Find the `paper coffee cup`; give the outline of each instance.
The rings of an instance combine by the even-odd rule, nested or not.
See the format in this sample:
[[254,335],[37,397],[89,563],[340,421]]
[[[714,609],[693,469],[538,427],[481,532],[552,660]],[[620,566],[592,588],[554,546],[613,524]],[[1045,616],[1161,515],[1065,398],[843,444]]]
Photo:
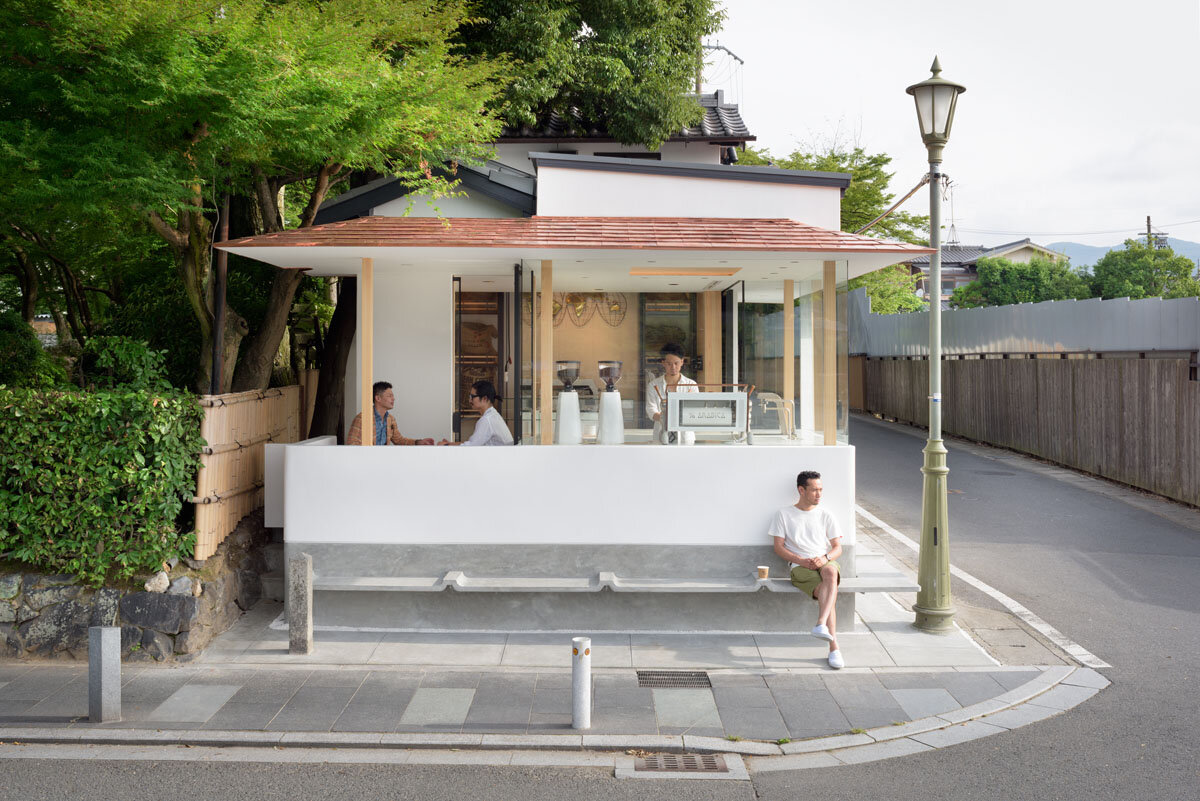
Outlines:
[[759,565],[757,568],[757,574],[759,579],[767,579],[769,575],[769,566]]

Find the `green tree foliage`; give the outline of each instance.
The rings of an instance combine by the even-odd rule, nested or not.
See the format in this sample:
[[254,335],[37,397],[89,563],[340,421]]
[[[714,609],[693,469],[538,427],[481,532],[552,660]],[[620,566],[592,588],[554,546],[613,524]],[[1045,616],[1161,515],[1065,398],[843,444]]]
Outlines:
[[162,391],[171,388],[166,376],[164,353],[150,348],[145,342],[117,336],[99,336],[91,338],[84,347],[80,361],[83,383],[88,387],[139,389]]
[[194,533],[181,533],[175,526],[185,500],[193,494],[199,462],[201,410],[192,395],[139,391],[58,392],[0,387],[0,476],[0,551],[39,570],[74,574],[92,585],[155,570],[167,559],[185,554],[194,544]]
[[[12,200],[25,208],[56,207],[69,218],[132,207],[168,245],[201,333],[199,384],[207,384],[212,339],[219,336],[231,361],[250,325],[234,308],[227,309],[227,331],[214,333],[211,252],[215,199],[224,189],[256,199],[263,230],[280,230],[279,189],[304,186],[299,225],[309,224],[332,183],[355,168],[396,175],[435,194],[448,190],[447,182],[430,173],[429,164],[480,157],[498,126],[482,109],[497,95],[498,66],[454,54],[451,38],[467,16],[463,2],[428,3],[424,0],[347,0],[343,2],[249,0],[227,5],[200,0],[15,0],[0,6],[0,166],[11,179]],[[249,344],[258,358],[252,381],[268,373],[300,277],[290,273],[275,276],[261,333]]]
[[1197,265],[1186,257],[1177,255],[1171,248],[1157,248],[1139,240],[1131,239],[1125,241],[1123,250],[1110,250],[1092,267],[1091,284],[1094,295],[1107,299],[1125,297],[1133,299],[1148,297],[1177,298],[1200,295],[1200,276],[1197,272]]
[[925,309],[927,304],[915,294],[916,286],[921,277],[918,273],[913,275],[905,265],[892,265],[849,281],[849,289],[865,288],[871,302],[871,312],[878,314],[891,314],[918,311]]
[[[808,151],[797,150],[785,158],[774,158],[768,150],[746,149],[739,157],[739,165],[773,165],[786,169],[848,173],[851,177],[851,182],[841,200],[841,229],[847,231],[857,231],[886,210],[895,201],[895,195],[888,190],[893,174],[886,170],[892,158],[885,154],[868,154],[862,147],[846,148],[835,143],[823,149]],[[897,211],[864,233],[868,235],[916,244],[927,243],[928,217]]]
[[494,106],[510,126],[534,125],[542,111],[553,110],[565,115],[574,106],[584,121],[602,123],[618,141],[654,147],[699,117],[700,107],[687,93],[694,91],[695,76],[702,62],[701,39],[716,32],[723,17],[713,0],[477,0],[472,5],[473,18],[460,30],[460,40],[468,53],[511,60],[515,74]]
[[954,308],[967,308],[1072,299],[1085,299],[1092,296],[1086,276],[1064,263],[1035,256],[1029,263],[1014,262],[1003,258],[984,258],[977,262],[978,279],[954,290],[949,303]]
[[[888,189],[893,174],[885,171],[892,159],[885,154],[868,154],[861,146],[848,149],[835,144],[823,149],[811,151],[796,151],[784,158],[774,159],[769,151],[747,148],[739,159],[739,165],[772,165],[787,169],[849,173],[852,180],[841,200],[841,228],[847,231],[857,231],[890,207],[896,197]],[[914,294],[919,277],[900,264],[850,280],[850,289],[865,288],[870,298],[873,312],[883,314],[917,311],[928,305]],[[928,217],[897,211],[864,233],[916,244],[925,244],[924,232],[928,227]]]

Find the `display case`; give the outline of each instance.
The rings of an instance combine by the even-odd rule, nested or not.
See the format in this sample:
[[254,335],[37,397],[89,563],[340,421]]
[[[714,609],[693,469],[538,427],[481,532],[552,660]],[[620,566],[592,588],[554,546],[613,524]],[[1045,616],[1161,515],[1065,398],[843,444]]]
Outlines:
[[455,296],[455,352],[454,427],[457,441],[468,440],[480,415],[471,408],[469,397],[474,383],[480,380],[490,380],[502,395],[505,391],[504,373],[505,335],[505,293],[458,291]]

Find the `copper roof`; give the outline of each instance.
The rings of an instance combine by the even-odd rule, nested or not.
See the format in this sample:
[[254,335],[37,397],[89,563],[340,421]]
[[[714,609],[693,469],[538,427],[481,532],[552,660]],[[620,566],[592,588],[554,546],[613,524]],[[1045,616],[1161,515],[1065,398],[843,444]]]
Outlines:
[[533,249],[574,249],[781,252],[822,252],[895,253],[917,255],[932,252],[928,248],[811,226],[788,219],[697,218],[674,217],[600,217],[536,216],[528,218],[428,218],[368,216],[317,226],[243,238],[216,244],[216,248],[267,247],[523,247]]

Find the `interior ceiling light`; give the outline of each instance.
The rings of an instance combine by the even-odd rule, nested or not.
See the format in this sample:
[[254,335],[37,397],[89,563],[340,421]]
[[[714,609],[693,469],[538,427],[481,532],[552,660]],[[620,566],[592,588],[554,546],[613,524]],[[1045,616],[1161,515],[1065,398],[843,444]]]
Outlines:
[[685,267],[677,268],[663,268],[635,267],[630,270],[629,276],[657,276],[662,277],[675,276],[680,277],[695,276],[700,277],[731,276],[740,271],[740,267],[724,268],[689,268]]

